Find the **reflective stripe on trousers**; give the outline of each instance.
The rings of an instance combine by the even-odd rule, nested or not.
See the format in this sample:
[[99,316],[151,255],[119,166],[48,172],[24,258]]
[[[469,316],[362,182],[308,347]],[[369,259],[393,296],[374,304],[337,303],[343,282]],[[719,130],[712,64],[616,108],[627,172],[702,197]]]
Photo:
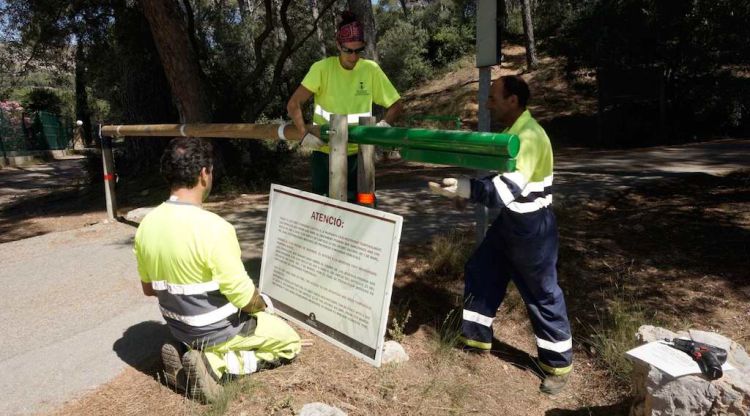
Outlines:
[[493,336],[491,321],[505,296],[508,283],[512,280],[523,298],[536,336],[539,361],[550,372],[570,366],[572,361],[572,346],[570,329],[564,297],[557,281],[556,269],[558,246],[557,228],[554,215],[549,208],[536,213],[526,214],[521,218],[505,209],[492,225],[482,243],[467,263],[465,269],[464,319],[462,323],[463,338],[482,344],[491,343]]
[[288,323],[277,316],[264,312],[260,312],[254,315],[258,321],[252,333],[241,333],[226,342],[203,349],[210,366],[217,378],[221,378],[224,373],[238,375],[250,373],[253,366],[252,359],[256,359],[254,365],[257,370],[262,361],[271,362],[278,360],[292,360],[298,355],[301,349],[300,337]]

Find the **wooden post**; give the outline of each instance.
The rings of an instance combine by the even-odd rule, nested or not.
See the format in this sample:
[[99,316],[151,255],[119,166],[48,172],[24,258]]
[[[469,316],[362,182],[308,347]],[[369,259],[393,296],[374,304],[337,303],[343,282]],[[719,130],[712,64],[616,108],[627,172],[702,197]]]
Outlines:
[[112,138],[107,136],[101,136],[100,132],[100,138],[102,150],[103,166],[103,175],[105,191],[105,196],[108,218],[110,220],[117,220],[117,205],[115,189],[115,182],[116,178],[114,168],[114,163],[112,147]]
[[[358,161],[357,190],[357,202],[362,205],[374,208],[375,204],[375,176],[374,153],[374,145],[365,145],[359,144]],[[359,117],[359,125],[366,125],[371,126],[376,123],[376,118],[371,116]]]
[[330,150],[329,157],[329,197],[347,202],[347,175],[348,171],[347,156],[348,134],[348,124],[346,115],[341,115],[335,114],[331,115],[329,135],[329,146]]

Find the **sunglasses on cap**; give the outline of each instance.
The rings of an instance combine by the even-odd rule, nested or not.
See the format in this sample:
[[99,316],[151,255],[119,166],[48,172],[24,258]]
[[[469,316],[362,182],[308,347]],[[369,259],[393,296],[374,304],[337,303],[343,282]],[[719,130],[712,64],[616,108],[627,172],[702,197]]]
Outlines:
[[339,44],[341,51],[347,54],[352,54],[356,53],[357,54],[361,54],[365,51],[366,47],[367,46],[363,46],[359,48],[353,49],[348,48],[343,46],[344,45]]

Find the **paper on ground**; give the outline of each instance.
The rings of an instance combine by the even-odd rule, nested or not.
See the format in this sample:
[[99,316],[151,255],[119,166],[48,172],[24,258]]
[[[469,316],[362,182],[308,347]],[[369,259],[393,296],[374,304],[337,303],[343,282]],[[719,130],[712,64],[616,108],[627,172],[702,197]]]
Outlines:
[[[676,349],[659,341],[654,341],[626,352],[627,355],[641,360],[661,370],[671,376],[676,378],[684,375],[701,373],[699,365],[686,353]],[[725,363],[721,368],[725,371],[734,369],[729,363]]]

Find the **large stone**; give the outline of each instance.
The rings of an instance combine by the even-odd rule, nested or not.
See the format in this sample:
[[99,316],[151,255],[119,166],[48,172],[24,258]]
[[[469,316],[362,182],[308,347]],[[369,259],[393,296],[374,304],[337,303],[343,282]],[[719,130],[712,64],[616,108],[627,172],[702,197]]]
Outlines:
[[384,364],[395,363],[399,363],[404,362],[409,360],[409,356],[404,349],[398,342],[391,340],[385,342],[383,347],[382,362]]
[[152,211],[155,207],[142,207],[144,208],[139,208],[132,210],[127,213],[125,218],[129,221],[135,222],[136,223],[140,223],[146,215]]
[[330,406],[324,403],[315,402],[313,403],[309,403],[304,405],[300,411],[299,416],[347,416],[347,414],[340,409],[336,407]]
[[632,376],[634,392],[634,400],[630,412],[631,416],[683,416],[705,415],[710,416],[727,415],[750,416],[750,359],[742,346],[720,334],[694,330],[675,333],[663,328],[645,325],[640,328],[636,336],[639,341],[646,343],[667,338],[684,337],[723,348],[728,351],[728,361],[734,369],[726,371],[720,380],[711,381],[701,375],[690,375],[674,378],[654,367],[635,358]]

